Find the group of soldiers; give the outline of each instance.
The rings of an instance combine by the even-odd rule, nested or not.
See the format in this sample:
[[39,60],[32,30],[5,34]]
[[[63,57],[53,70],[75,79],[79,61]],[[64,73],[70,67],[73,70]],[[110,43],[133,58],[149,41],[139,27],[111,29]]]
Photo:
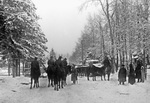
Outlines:
[[[60,81],[61,83],[62,88],[63,86],[63,85],[67,84],[66,81],[67,76],[68,74],[72,74],[71,77],[72,82],[73,80],[74,85],[77,80],[77,71],[75,67],[75,65],[68,64],[67,59],[68,58],[64,58],[63,60],[62,56],[59,56],[58,59],[56,59],[52,56],[50,56],[50,58],[47,63],[48,65],[48,67],[44,69],[46,71],[48,78],[48,87],[50,87],[50,84],[55,87],[55,85],[59,84],[60,87]],[[37,60],[37,57],[35,57],[33,61],[31,63],[31,87],[29,88],[32,88],[32,82],[34,79],[34,87],[39,87],[39,80],[38,80],[41,74],[40,67],[40,63],[38,62],[41,62]]]
[[[67,74],[71,74],[71,81],[73,81],[74,85],[76,83],[77,79],[77,74],[78,76],[77,70],[78,69],[76,69],[74,64],[70,64],[68,63],[66,58],[62,59],[62,58],[60,55],[58,59],[59,60],[54,60],[53,56],[52,55],[48,61],[48,66],[52,65],[54,62],[54,61],[58,62],[57,61],[59,61],[59,66],[62,68],[68,69],[65,71],[67,72],[66,75],[67,78]],[[66,81],[66,78],[65,79]]]
[[[144,66],[142,60],[143,59],[138,58],[135,63],[132,63],[132,61],[129,65],[129,72],[126,68],[124,64],[122,64],[119,70],[118,74],[118,78],[119,84],[123,84],[124,85],[127,80],[126,79],[128,75],[128,82],[133,85],[136,81],[137,78],[137,82],[144,82],[145,78],[145,71]],[[55,70],[56,75],[59,76],[63,76],[61,77],[65,79],[64,80],[66,83],[66,78],[68,74],[71,74],[71,82],[72,80],[74,84],[75,84],[77,80],[77,76],[78,74],[77,70],[73,64],[72,65],[68,64],[67,60],[66,58],[62,59],[61,55],[56,61],[53,57],[54,56],[51,56],[47,63],[48,65],[48,67],[53,68],[53,65],[56,65],[62,70],[64,69],[64,75],[63,72],[61,74],[61,75],[58,74],[58,72],[60,72]],[[39,61],[38,63],[37,58],[35,58],[31,63],[31,89],[32,87],[32,82],[33,78],[35,81],[33,82],[37,85],[34,86],[38,87],[39,86],[38,77],[39,79],[41,72],[40,74],[40,70]],[[51,77],[52,75],[48,70],[50,68],[47,68],[47,70],[48,78],[53,78],[54,80],[54,85],[56,84],[55,81],[56,77]],[[106,64],[108,65],[107,61]],[[69,69],[70,67],[70,71]],[[51,85],[53,85],[52,83]],[[51,74],[48,74],[49,73]],[[50,87],[50,84],[49,85]]]
[[123,84],[123,86],[126,81],[127,73],[128,75],[128,81],[132,86],[136,81],[137,78],[137,82],[144,82],[145,78],[145,71],[143,63],[141,59],[142,58],[138,58],[135,63],[132,63],[132,61],[129,65],[129,70],[128,74],[124,64],[122,64],[118,73],[118,78],[119,84]]

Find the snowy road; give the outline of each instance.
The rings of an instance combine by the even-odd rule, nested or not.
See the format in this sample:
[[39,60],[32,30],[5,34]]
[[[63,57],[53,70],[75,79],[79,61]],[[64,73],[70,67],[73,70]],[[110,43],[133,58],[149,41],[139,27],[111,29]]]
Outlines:
[[85,77],[81,78],[79,78],[79,80],[78,84],[74,85],[72,84],[70,80],[70,76],[68,76],[67,81],[68,85],[63,89],[61,89],[58,91],[54,91],[52,87],[47,88],[47,78],[40,78],[40,88],[36,89],[35,88],[31,90],[29,89],[29,85],[25,84],[30,82],[30,79],[26,77],[18,77],[14,78],[5,76],[0,76],[0,103],[149,103],[150,101],[150,71],[148,71],[148,80],[144,83],[136,83],[135,85],[131,85],[127,83],[123,86],[124,85],[118,85],[117,78],[117,74],[111,75],[111,80],[109,81],[101,81],[99,77],[98,76],[97,81],[87,81]]

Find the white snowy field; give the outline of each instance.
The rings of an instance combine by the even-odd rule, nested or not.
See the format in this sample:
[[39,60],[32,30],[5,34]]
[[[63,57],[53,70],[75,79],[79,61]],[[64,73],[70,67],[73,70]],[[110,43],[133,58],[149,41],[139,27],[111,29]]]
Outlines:
[[11,78],[13,77],[5,76],[0,76],[0,103],[150,103],[150,68],[148,71],[148,79],[143,83],[136,83],[133,85],[131,85],[126,82],[126,84],[124,85],[118,85],[117,77],[117,73],[111,75],[111,80],[109,81],[101,81],[99,76],[96,81],[92,81],[92,78],[90,78],[90,81],[87,81],[86,77],[78,77],[78,83],[74,85],[75,84],[72,84],[70,76],[68,76],[67,81],[68,85],[63,89],[58,90],[60,91],[56,91],[51,87],[47,88],[47,78],[40,78],[40,86],[39,88],[29,89],[29,86],[30,78],[21,76],[22,77]]

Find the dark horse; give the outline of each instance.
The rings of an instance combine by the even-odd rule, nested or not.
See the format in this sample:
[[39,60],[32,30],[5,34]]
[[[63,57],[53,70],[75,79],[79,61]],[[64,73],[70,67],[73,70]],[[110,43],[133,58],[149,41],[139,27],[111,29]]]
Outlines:
[[54,83],[54,74],[55,70],[56,66],[55,68],[55,63],[53,63],[53,64],[48,66],[47,69],[46,73],[47,71],[48,80],[48,86],[49,88],[51,84],[52,88],[54,85],[53,81]]
[[56,69],[54,73],[54,90],[58,90],[57,91],[61,88],[59,87],[63,88],[65,79],[65,69],[63,67],[61,57],[62,59],[61,55],[58,59],[57,61],[56,59],[56,65],[55,63]]
[[111,68],[111,64],[108,58],[109,57],[105,57],[104,61],[101,63],[104,65],[99,65],[99,62],[98,64],[94,64],[91,62],[90,61],[89,65],[86,70],[87,74],[87,78],[89,81],[89,77],[91,73],[92,75],[91,76],[93,77],[93,81],[96,81],[96,76],[98,76],[96,75],[101,76],[101,81],[102,79],[103,81],[102,76],[104,76],[104,80],[106,80],[105,77],[107,73],[108,77],[108,82],[110,78]]
[[90,75],[91,76],[94,82],[95,80],[96,82],[96,77],[99,71],[98,72],[99,68],[95,66],[94,65],[92,61],[91,63],[90,61],[89,66],[86,67],[87,80],[89,80]]
[[36,56],[34,60],[34,61],[31,62],[31,84],[30,89],[32,89],[32,81],[34,80],[34,86],[33,87],[36,88],[34,87],[38,88],[39,86],[39,78],[41,73],[40,72],[39,61],[38,63]]
[[94,65],[93,64],[93,68],[95,71],[95,78],[92,79],[95,79],[96,82],[96,78],[97,74],[99,76],[101,76],[101,80],[103,80],[102,76],[104,76],[104,80],[106,80],[105,77],[105,67],[102,65],[98,67]]
[[[56,65],[55,62],[52,56],[51,56],[50,60],[48,60],[48,66],[46,71],[48,76],[48,87],[50,87],[50,84],[51,84],[52,87],[54,86],[54,74],[56,69]],[[52,82],[50,83],[50,82]]]
[[104,76],[104,80],[107,80],[105,79],[106,71],[106,67],[105,69],[104,65],[100,64],[102,65],[98,64],[93,64],[87,68],[88,72],[87,75],[88,73],[87,78],[89,81],[89,77],[90,73],[93,75],[91,75],[93,79],[93,81],[96,81],[96,76],[101,76],[101,80],[103,80],[102,76]]

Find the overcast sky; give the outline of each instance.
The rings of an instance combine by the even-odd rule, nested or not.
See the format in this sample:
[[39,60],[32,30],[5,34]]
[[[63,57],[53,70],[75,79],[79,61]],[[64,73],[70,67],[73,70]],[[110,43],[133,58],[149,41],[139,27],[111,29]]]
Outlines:
[[91,12],[91,8],[88,8],[88,9],[81,12],[80,10],[79,12],[79,6],[86,0],[32,0],[34,4],[35,4],[37,9],[37,13],[41,18],[39,21],[40,24],[45,35],[48,40],[48,42],[47,44],[49,52],[53,47],[55,49],[53,50],[60,54],[64,54],[68,53],[71,54],[75,47],[75,45],[79,38],[81,34],[81,30],[83,30],[84,26],[86,23],[87,19],[86,19],[88,14]]

